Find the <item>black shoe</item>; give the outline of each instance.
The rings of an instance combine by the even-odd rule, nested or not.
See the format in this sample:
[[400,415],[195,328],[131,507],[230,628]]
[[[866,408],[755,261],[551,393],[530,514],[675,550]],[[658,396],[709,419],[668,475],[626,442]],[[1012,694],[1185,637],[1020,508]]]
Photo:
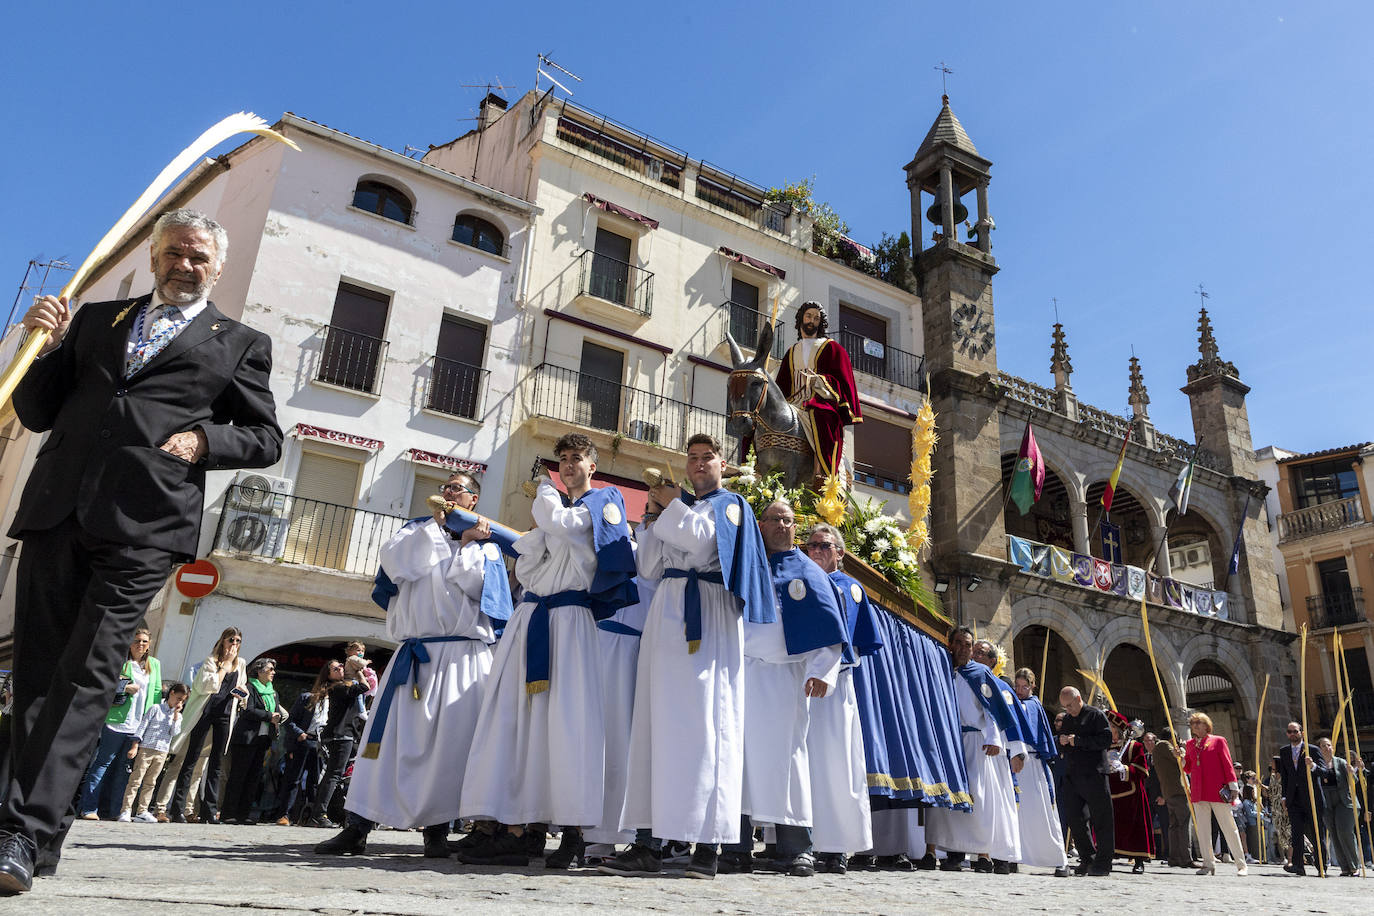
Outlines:
[[814,855],[809,852],[803,852],[788,860],[779,860],[784,864],[783,873],[795,877],[812,877],[816,872]]
[[935,870],[938,866],[938,861],[933,853],[927,853],[918,859],[912,861],[913,866],[919,870]]
[[1010,875],[1010,863],[1004,860],[994,860],[992,864],[992,873],[1000,875]]
[[451,854],[459,854],[467,852],[491,841],[492,834],[478,828],[474,828],[465,836],[459,840],[446,843]]
[[545,857],[545,868],[549,869],[566,870],[574,866],[582,866],[586,844],[581,830],[576,828],[565,828],[562,833],[559,846],[557,850]]
[[1015,874],[1019,873],[1018,868],[1018,863],[1012,862],[1008,865],[1010,874]]
[[660,853],[660,861],[664,864],[685,866],[689,863],[693,852],[692,844],[682,841],[674,841],[668,840],[663,843]]
[[641,877],[648,877],[660,874],[662,865],[659,857],[646,847],[636,844],[629,847],[610,861],[597,866],[597,871],[610,875]]
[[1054,877],[1061,878],[1069,877],[1070,872],[1067,866],[1062,866],[1055,869],[1053,875]]
[[865,854],[856,854],[849,859],[849,870],[854,871],[876,871],[876,860],[874,856]]
[[339,825],[322,816],[316,816],[306,820],[303,826],[312,828],[327,829],[337,829]]
[[544,858],[548,835],[547,827],[541,823],[532,825],[526,825],[523,835],[526,853],[529,858]]
[[915,866],[905,854],[899,854],[887,856],[877,856],[876,863],[878,869],[884,871],[900,871],[909,872],[915,870]]
[[944,860],[940,861],[938,868],[942,871],[951,872],[957,872],[962,870],[964,861],[962,857],[958,858],[949,857],[947,856]]
[[188,822],[184,812],[179,808],[174,807],[168,816],[169,822],[179,824],[184,824]]
[[1143,874],[1145,870],[1144,862],[1141,860],[1136,860],[1133,865],[1131,871],[1132,874]]
[[489,842],[459,854],[458,860],[466,864],[488,866],[528,866],[530,857],[528,851],[527,838],[523,835],[518,837],[508,832],[503,832],[491,838]]
[[449,829],[448,824],[427,826],[422,831],[424,843],[423,856],[427,858],[446,859],[451,855],[447,838]]
[[737,851],[724,851],[718,856],[717,874],[748,874],[754,872],[754,861],[751,854]]
[[365,853],[366,847],[367,833],[351,825],[343,828],[339,834],[332,838],[315,845],[314,852],[320,855],[360,855]]
[[28,892],[32,887],[35,852],[35,845],[25,836],[16,832],[6,832],[0,836],[0,895],[11,895]]
[[1088,875],[1091,869],[1091,862],[1084,861],[1073,867],[1073,874],[1080,877]]
[[716,876],[718,870],[719,858],[715,845],[698,843],[695,848],[690,862],[687,866],[685,872],[686,877],[711,880]]
[[817,873],[846,874],[848,865],[848,857],[842,853],[820,853],[815,856],[815,869]]
[[1110,863],[1104,867],[1094,867],[1088,872],[1088,876],[1097,877],[1110,876],[1112,873],[1112,867]]

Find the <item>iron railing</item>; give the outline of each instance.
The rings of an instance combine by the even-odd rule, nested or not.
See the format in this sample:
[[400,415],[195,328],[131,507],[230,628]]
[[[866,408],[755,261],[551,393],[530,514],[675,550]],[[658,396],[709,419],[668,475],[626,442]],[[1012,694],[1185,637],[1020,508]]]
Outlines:
[[[571,118],[569,109],[578,107],[565,102],[556,126],[556,134],[559,141],[578,148],[643,176],[649,181],[661,183],[675,189],[680,189],[683,167],[686,162],[686,154],[661,142],[640,134],[588,109],[578,109],[578,119]],[[609,125],[626,139],[611,135],[605,130]],[[596,123],[585,123],[582,118]]]
[[735,186],[739,180],[733,176],[723,180],[708,178],[699,172],[696,184],[696,197],[701,200],[740,216],[762,229],[779,234],[786,234],[786,219],[792,212],[792,204],[766,202],[736,190]]
[[[724,326],[729,330],[730,335],[742,349],[757,350],[760,336],[769,316],[747,305],[732,301],[728,301],[722,305]],[[776,328],[771,353],[774,358],[780,359],[784,356],[786,349],[781,328]]]
[[376,394],[380,387],[388,344],[386,340],[334,326],[324,328],[324,340],[316,380],[359,391]]
[[611,302],[646,316],[652,314],[653,273],[625,262],[587,249],[580,256],[580,275],[578,293]]
[[1313,629],[1322,629],[1362,622],[1366,620],[1362,587],[1353,587],[1348,590],[1306,597],[1306,607]]
[[739,452],[739,441],[726,433],[726,415],[618,383],[549,364],[542,364],[534,369],[531,414],[609,432],[679,452],[685,451],[686,439],[699,432],[713,434],[727,451],[727,459],[734,461]]
[[1311,506],[1280,515],[1280,542],[1285,542],[1357,525],[1364,522],[1360,497],[1356,496]]
[[853,464],[854,476],[856,482],[894,493],[907,494],[910,490],[910,484],[909,479],[895,476],[886,471],[856,460]]
[[[1356,726],[1362,728],[1374,726],[1374,690],[1356,689],[1350,693],[1350,710],[1354,715]],[[1342,704],[1335,693],[1317,695],[1318,719],[1319,727],[1324,729],[1334,727],[1336,715]]]
[[904,351],[880,341],[869,339],[851,331],[840,331],[840,343],[848,353],[854,370],[918,391],[922,390],[924,375],[924,357]]
[[216,550],[242,557],[254,557],[335,570],[350,574],[373,576],[380,564],[380,549],[405,522],[403,518],[315,500],[232,485],[227,488],[214,542]]
[[489,370],[436,356],[427,361],[428,375],[425,394],[425,405],[427,409],[454,416],[474,419],[481,413],[483,397],[488,387]]

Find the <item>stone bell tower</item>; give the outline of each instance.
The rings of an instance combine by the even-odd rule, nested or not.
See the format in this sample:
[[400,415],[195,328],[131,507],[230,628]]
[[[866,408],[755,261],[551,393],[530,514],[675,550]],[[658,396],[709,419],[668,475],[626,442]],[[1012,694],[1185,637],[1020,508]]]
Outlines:
[[[940,440],[935,452],[931,519],[932,555],[927,561],[927,571],[948,585],[944,597],[947,613],[965,623],[976,621],[1000,639],[1009,627],[1007,546],[1003,521],[995,326],[991,281],[998,268],[990,252],[993,221],[987,209],[991,162],[981,156],[945,98],[937,118],[905,170],[911,203],[913,251],[922,311],[926,365]],[[969,223],[969,202],[976,207],[976,223]]]

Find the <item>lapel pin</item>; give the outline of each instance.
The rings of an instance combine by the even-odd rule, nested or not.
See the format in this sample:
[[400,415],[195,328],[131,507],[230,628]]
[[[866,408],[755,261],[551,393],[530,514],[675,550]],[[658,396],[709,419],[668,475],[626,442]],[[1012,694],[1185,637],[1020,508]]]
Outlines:
[[127,315],[133,308],[135,303],[131,303],[118,313],[112,322],[111,326],[112,328],[118,325]]
[[215,331],[219,330],[220,326],[218,323],[214,323],[211,327],[211,331]]

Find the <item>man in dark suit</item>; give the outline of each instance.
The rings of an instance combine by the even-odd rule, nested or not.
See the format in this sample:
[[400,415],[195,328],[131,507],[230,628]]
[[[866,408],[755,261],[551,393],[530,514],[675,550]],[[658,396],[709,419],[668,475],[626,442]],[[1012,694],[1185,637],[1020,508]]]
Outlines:
[[270,339],[225,316],[207,298],[222,269],[228,241],[221,226],[198,212],[179,210],[162,215],[151,232],[155,292],[135,300],[86,304],[74,313],[56,297],[38,298],[23,319],[26,328],[50,330],[53,336],[13,396],[16,414],[27,429],[50,434],[36,457],[9,534],[24,541],[17,572],[15,639],[15,689],[10,782],[0,817],[0,894],[28,891],[33,873],[54,867],[72,817],[70,802],[109,701],[126,647],[149,602],[178,562],[193,559],[197,551],[207,470],[269,466],[278,460],[282,439],[270,390]]
[[[1292,862],[1285,870],[1301,876],[1306,874],[1304,862],[1304,836],[1310,840],[1315,851],[1319,842],[1324,843],[1325,839],[1322,821],[1324,805],[1320,790],[1315,789],[1319,777],[1314,775],[1311,781],[1315,794],[1309,794],[1308,771],[1316,767],[1317,750],[1305,742],[1301,726],[1298,722],[1289,722],[1285,729],[1290,744],[1280,749],[1277,758],[1283,789],[1283,802],[1289,817],[1292,843]],[[1316,823],[1311,817],[1315,801]]]
[[1060,702],[1067,714],[1058,739],[1065,764],[1059,804],[1067,812],[1066,821],[1074,843],[1083,859],[1075,870],[1078,875],[1106,876],[1111,873],[1115,847],[1115,824],[1107,772],[1107,751],[1113,741],[1110,726],[1103,712],[1085,704],[1080,692],[1075,688],[1066,686],[1060,692]]

